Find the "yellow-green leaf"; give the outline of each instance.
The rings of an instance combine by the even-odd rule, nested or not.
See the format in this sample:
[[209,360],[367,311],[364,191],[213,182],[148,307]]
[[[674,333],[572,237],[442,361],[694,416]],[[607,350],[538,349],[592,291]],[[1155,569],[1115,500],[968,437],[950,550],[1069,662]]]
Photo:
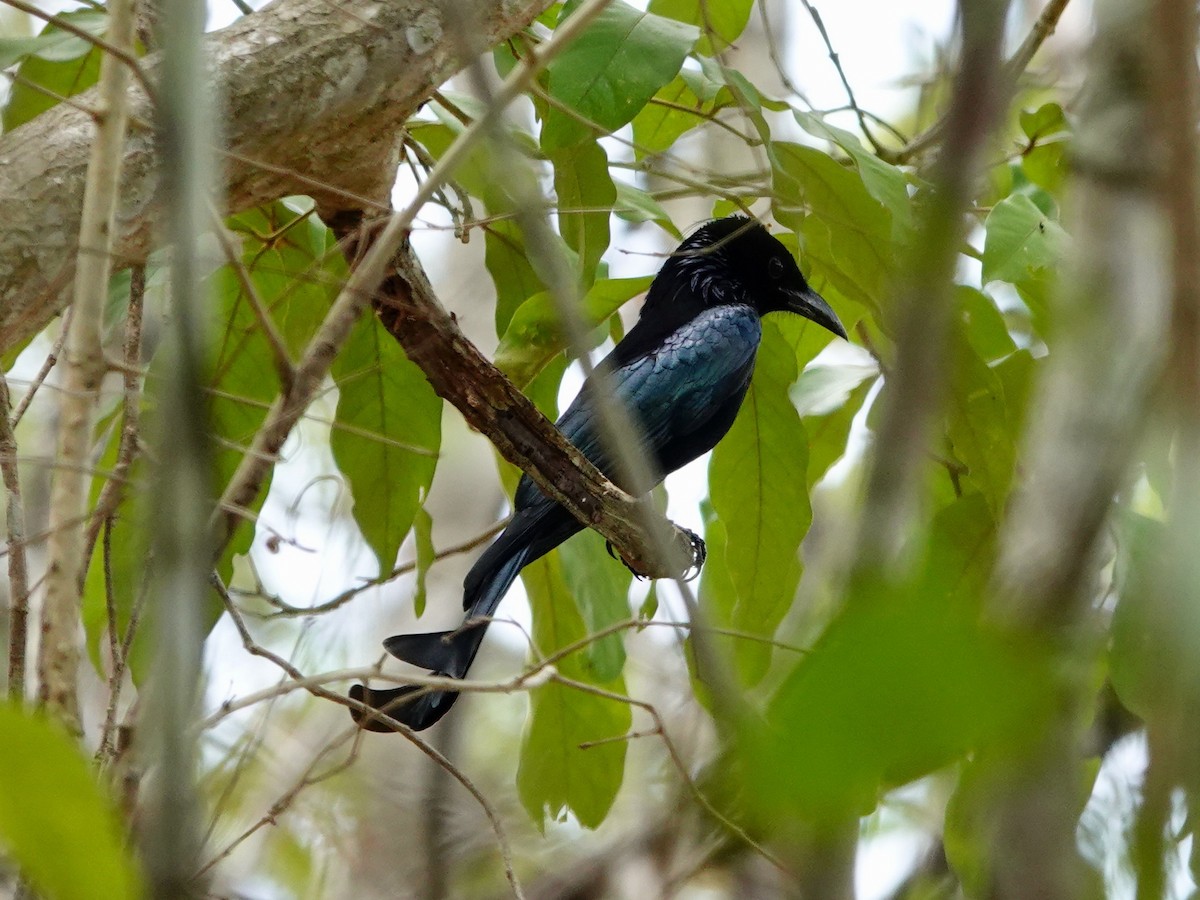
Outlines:
[[133,900],[143,895],[139,875],[126,844],[114,804],[99,787],[91,764],[80,752],[76,743],[40,716],[33,716],[8,705],[0,705],[0,836],[0,847],[19,867],[37,894],[47,900]]

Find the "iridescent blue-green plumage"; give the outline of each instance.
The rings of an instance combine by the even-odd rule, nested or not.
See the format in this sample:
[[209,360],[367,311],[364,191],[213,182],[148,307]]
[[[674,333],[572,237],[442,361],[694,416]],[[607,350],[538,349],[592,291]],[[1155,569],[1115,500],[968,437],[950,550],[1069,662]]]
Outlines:
[[[667,261],[652,284],[637,323],[601,364],[609,388],[629,411],[642,436],[639,451],[650,460],[659,479],[712,449],[733,423],[750,382],[761,335],[761,316],[774,311],[794,311],[844,337],[846,333],[827,303],[809,288],[790,253],[758,223],[739,216],[708,222],[687,239]],[[566,510],[541,492],[528,476],[523,476],[515,494],[513,520],[470,570],[464,582],[464,625],[452,632],[392,636],[383,643],[388,652],[406,662],[452,678],[464,678],[481,643],[489,619],[521,569],[584,528]],[[378,691],[355,685],[350,694],[415,729],[427,728],[447,712],[458,693],[409,687]],[[558,421],[558,428],[598,469],[623,487],[610,449],[601,438],[591,383],[587,383]],[[365,727],[383,731],[391,730],[380,722],[364,722]]]

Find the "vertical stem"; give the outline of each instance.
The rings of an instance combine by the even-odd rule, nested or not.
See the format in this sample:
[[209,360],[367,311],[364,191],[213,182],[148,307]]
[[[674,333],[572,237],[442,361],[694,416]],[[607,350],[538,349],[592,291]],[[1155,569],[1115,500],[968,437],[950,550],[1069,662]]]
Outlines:
[[1087,83],[1074,145],[1074,178],[1067,205],[1074,241],[1055,301],[1055,326],[1022,449],[1024,480],[1003,523],[990,614],[1002,627],[1055,660],[1058,675],[1045,689],[1054,699],[1055,713],[1031,748],[990,771],[993,798],[985,812],[994,840],[990,897],[1003,900],[1041,896],[1068,899],[1090,895],[1088,875],[1076,848],[1081,740],[1095,688],[1092,681],[1096,548],[1137,446],[1164,356],[1169,296],[1167,279],[1169,238],[1156,192],[1161,160],[1153,138],[1151,79],[1157,48],[1150,31],[1151,0],[1097,0]]
[[193,877],[199,866],[199,800],[195,791],[196,741],[194,731],[200,695],[204,605],[210,601],[208,579],[215,543],[208,513],[211,502],[211,464],[203,387],[207,304],[201,294],[202,274],[196,238],[209,226],[208,205],[212,189],[212,126],[202,39],[206,12],[204,0],[171,0],[163,6],[163,77],[159,118],[171,258],[171,329],[164,349],[170,360],[158,389],[153,440],[163,464],[157,474],[152,513],[152,566],[148,609],[155,649],[140,732],[145,738],[146,761],[155,768],[156,776],[148,782],[141,835],[151,897],[167,899],[202,895]]
[[1000,51],[1008,0],[960,2],[962,38],[959,69],[955,78],[954,93],[942,133],[944,143],[930,175],[933,186],[925,198],[920,234],[908,252],[909,266],[896,301],[897,360],[889,382],[879,436],[869,469],[858,543],[858,570],[889,565],[911,529],[931,428],[942,402],[946,348],[950,322],[953,278],[965,229],[964,215],[979,177],[981,153],[995,123],[1006,86],[1002,81]]
[[[50,713],[72,731],[80,730],[76,684],[78,661],[79,603],[88,479],[87,471],[96,396],[106,369],[101,338],[103,310],[111,267],[111,247],[127,120],[126,90],[131,72],[126,64],[106,53],[101,63],[96,135],[92,145],[81,218],[71,326],[67,338],[57,451],[58,466],[51,487],[49,556],[38,658],[38,697]],[[109,5],[109,43],[127,52],[133,43],[134,0],[114,0]]]
[[29,592],[25,548],[25,523],[17,460],[17,446],[12,426],[9,391],[6,379],[0,374],[0,468],[7,497],[6,515],[10,605],[9,618],[8,695],[14,702],[23,703],[25,694],[25,672],[26,666]]
[[1200,582],[1200,565],[1195,556],[1195,536],[1200,523],[1200,416],[1195,404],[1200,391],[1200,262],[1194,253],[1200,234],[1197,212],[1197,154],[1195,130],[1200,91],[1196,60],[1197,15],[1193,0],[1154,0],[1152,23],[1152,121],[1165,154],[1159,195],[1170,229],[1171,308],[1170,351],[1165,383],[1176,464],[1169,501],[1164,563],[1154,571],[1154,586],[1136,601],[1147,606],[1157,652],[1164,654],[1162,671],[1169,674],[1159,689],[1153,709],[1147,711],[1148,762],[1134,835],[1134,855],[1138,900],[1163,897],[1168,883],[1166,860],[1172,847],[1167,838],[1173,789],[1186,784],[1195,798],[1197,741],[1195,727],[1198,704],[1194,647],[1200,625],[1195,610],[1196,587]]

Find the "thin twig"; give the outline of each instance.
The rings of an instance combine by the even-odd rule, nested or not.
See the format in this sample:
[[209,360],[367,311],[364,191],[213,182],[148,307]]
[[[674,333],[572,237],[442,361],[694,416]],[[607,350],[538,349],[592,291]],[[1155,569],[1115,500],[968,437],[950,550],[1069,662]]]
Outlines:
[[[247,652],[268,660],[285,672],[296,686],[301,686],[315,696],[332,701],[391,725],[463,786],[473,797],[487,816],[495,834],[506,875],[515,897],[521,899],[524,895],[512,864],[512,851],[500,818],[487,798],[462,771],[443,755],[405,726],[377,710],[341,694],[325,689],[320,680],[307,678],[290,662],[257,644],[219,576],[213,573],[211,581],[221,597]],[[347,730],[350,735],[359,732],[357,728]],[[200,871],[207,871],[211,862]],[[201,730],[209,726],[202,722]]]
[[1020,46],[1006,64],[1009,76],[1015,79],[1022,74],[1047,38],[1054,33],[1057,24],[1070,0],[1050,0],[1047,4]]
[[56,364],[65,344],[73,312],[72,308],[68,308],[64,313],[60,331],[51,349],[38,372],[30,383],[28,388],[12,417],[12,429],[17,427],[41,385],[45,383],[46,379]]
[[770,59],[783,86],[787,91],[801,99],[804,103],[809,103],[808,98],[790,78],[780,57],[776,43],[774,29],[770,20],[768,11],[769,3],[761,2],[755,4],[759,12]]
[[[289,618],[321,615],[332,611],[344,605],[362,592],[390,582],[401,576],[415,571],[418,565],[415,560],[397,566],[390,572],[343,591],[328,601],[309,607],[294,606],[276,597],[263,595],[263,599],[278,611],[267,615],[264,618]],[[506,527],[512,517],[507,517],[469,540],[437,551],[433,557],[434,562],[473,550],[487,542]]]
[[841,64],[839,55],[835,50],[818,10],[807,0],[800,0],[809,14],[825,45],[829,57],[833,64],[846,93],[849,106],[856,116],[861,130],[878,156],[884,157],[888,151],[877,139],[867,124],[866,118],[856,99],[855,95]]
[[660,737],[674,767],[696,801],[718,822],[751,849],[787,876],[794,878],[795,872],[766,847],[757,841],[739,824],[718,809],[694,781],[680,752],[668,734],[661,716],[653,704],[566,677],[555,671],[551,679],[559,684],[582,692],[639,708],[651,716],[655,724],[654,732]]
[[[197,871],[195,877],[200,879],[228,857],[248,839],[264,827],[277,825],[279,817],[288,810],[304,790],[336,775],[352,766],[357,759],[361,742],[357,739],[359,731],[349,727],[336,736],[317,753],[301,777],[272,803],[267,813],[232,840],[223,848],[206,861]],[[353,742],[350,751],[346,757],[318,774],[314,774],[317,765],[327,756],[347,742]]]
[[[1069,0],[1050,0],[1028,35],[1011,59],[1003,67],[1006,78],[1014,83],[1024,71],[1042,44],[1054,31]],[[904,163],[927,150],[943,138],[948,119],[943,117],[900,149],[894,151],[886,150],[880,153],[881,158],[894,164]]]
[[84,563],[81,567],[80,578],[86,578],[87,562],[92,556],[100,528],[107,525],[119,506],[124,495],[130,469],[139,449],[140,416],[142,379],[138,372],[141,359],[145,280],[145,267],[139,265],[131,268],[130,291],[123,350],[123,402],[120,438],[115,464],[96,501],[84,542]]

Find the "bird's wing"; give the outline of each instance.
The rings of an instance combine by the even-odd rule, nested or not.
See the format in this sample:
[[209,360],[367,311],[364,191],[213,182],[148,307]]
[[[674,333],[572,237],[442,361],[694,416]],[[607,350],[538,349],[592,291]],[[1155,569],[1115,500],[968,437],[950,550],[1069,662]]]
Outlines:
[[[608,372],[609,387],[634,415],[646,446],[656,461],[671,457],[671,443],[692,438],[726,408],[726,401],[746,391],[761,333],[761,321],[750,306],[734,305],[705,310],[662,340],[656,348]],[[613,476],[613,461],[601,438],[592,388],[587,384],[557,423],[562,433],[605,473]],[[539,495],[530,481],[524,478],[516,499],[517,508],[534,503]],[[709,449],[723,433],[722,429],[704,449]]]

